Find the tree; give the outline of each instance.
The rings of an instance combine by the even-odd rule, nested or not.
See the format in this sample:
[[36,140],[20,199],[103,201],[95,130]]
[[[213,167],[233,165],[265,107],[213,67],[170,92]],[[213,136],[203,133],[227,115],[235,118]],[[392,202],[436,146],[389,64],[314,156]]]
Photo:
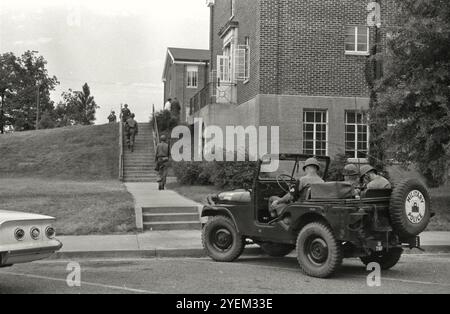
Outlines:
[[377,81],[375,88],[378,96],[378,104],[372,108],[371,116],[384,117],[390,128],[383,134],[385,139],[390,139],[389,144],[395,148],[395,158],[405,163],[415,163],[430,185],[434,186],[442,184],[445,180],[448,172],[450,152],[450,2],[446,0],[397,0],[400,16],[400,26],[391,30],[386,51],[378,55],[377,59],[383,59],[383,77]]
[[95,120],[96,109],[99,108],[91,94],[90,89],[87,83],[82,86],[82,91],[74,91],[70,89],[62,94],[63,101],[59,103],[55,110],[59,127],[60,126],[71,125],[91,125]]
[[11,96],[15,89],[17,81],[17,76],[19,69],[16,57],[11,53],[6,53],[1,55],[0,56],[0,99],[1,103],[0,112],[0,133],[3,134],[4,132],[4,126],[6,122],[5,115],[7,110],[6,103],[10,95]]
[[37,97],[39,88],[40,111],[42,114],[49,113],[53,110],[53,103],[50,99],[50,93],[59,83],[56,77],[50,77],[46,68],[47,62],[42,56],[37,56],[36,52],[28,51],[18,58],[11,53],[0,55],[0,95],[2,99],[2,108],[5,114],[11,117],[11,121],[16,131],[35,129],[36,125],[37,107]]

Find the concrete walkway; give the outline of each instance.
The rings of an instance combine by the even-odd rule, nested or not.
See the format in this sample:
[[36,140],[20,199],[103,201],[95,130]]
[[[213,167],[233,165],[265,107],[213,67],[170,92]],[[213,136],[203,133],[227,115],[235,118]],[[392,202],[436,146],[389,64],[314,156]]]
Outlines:
[[[89,258],[112,257],[122,258],[131,257],[135,258],[148,257],[201,257],[205,256],[202,246],[200,231],[154,231],[151,232],[133,235],[88,236],[62,236],[58,238],[64,245],[61,251],[56,254],[55,258]],[[426,232],[421,235],[422,243],[422,247],[427,251],[424,253],[450,253],[450,232]],[[251,246],[245,252],[252,254],[259,254],[262,252],[255,246]],[[419,250],[415,250],[411,253],[421,253]]]
[[159,192],[157,183],[125,183],[126,188],[133,196],[135,200],[136,224],[138,230],[143,230],[143,215],[142,208],[166,208],[189,207],[197,207],[200,215],[203,205],[202,205],[182,196],[174,191],[167,190]]

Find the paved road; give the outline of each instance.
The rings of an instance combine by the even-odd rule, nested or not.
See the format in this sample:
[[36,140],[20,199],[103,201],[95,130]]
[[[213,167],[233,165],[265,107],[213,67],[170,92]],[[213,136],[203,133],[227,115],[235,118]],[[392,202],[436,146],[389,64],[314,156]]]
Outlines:
[[264,294],[269,293],[450,293],[450,255],[406,255],[395,269],[383,274],[382,286],[378,288],[369,288],[366,283],[367,273],[358,260],[347,260],[339,275],[333,279],[323,280],[306,277],[299,272],[295,258],[276,259],[255,257],[243,259],[231,264],[215,263],[208,259],[159,259],[137,260],[81,260],[81,287],[69,288],[66,282],[68,261],[46,261],[0,269],[0,293],[126,293],[162,293],[166,294],[203,293],[223,294],[238,293]]

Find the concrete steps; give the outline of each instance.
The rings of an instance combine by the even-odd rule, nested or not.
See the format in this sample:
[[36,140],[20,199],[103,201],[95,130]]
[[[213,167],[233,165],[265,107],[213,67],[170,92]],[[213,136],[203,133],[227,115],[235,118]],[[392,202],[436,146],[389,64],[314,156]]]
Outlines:
[[135,142],[134,152],[132,154],[127,148],[124,141],[124,164],[123,168],[124,172],[124,182],[156,182],[158,178],[156,171],[154,170],[156,166],[154,149],[153,144],[153,135],[151,127],[149,123],[141,123],[139,126],[139,132]]
[[197,207],[164,207],[156,206],[154,207],[147,207],[142,209],[143,213],[143,220],[144,230],[160,231],[163,230],[201,230],[201,226],[200,219]]

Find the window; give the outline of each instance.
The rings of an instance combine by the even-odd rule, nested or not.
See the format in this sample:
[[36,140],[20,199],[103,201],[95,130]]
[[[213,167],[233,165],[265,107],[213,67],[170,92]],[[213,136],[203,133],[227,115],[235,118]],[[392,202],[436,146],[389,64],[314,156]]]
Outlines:
[[188,66],[187,69],[187,87],[190,88],[197,88],[198,86],[198,66]]
[[354,111],[346,112],[345,131],[345,149],[347,158],[363,159],[367,158],[369,143],[369,134],[367,120],[367,115],[364,113]]
[[368,54],[369,50],[369,28],[365,26],[346,26],[345,43],[345,52],[349,54]]
[[327,111],[313,110],[309,110],[304,112],[303,119],[303,152],[304,154],[320,156],[326,156],[328,148],[328,115]]
[[245,65],[244,76],[246,80],[249,80],[250,78],[250,39],[251,38],[247,37],[245,39]]

